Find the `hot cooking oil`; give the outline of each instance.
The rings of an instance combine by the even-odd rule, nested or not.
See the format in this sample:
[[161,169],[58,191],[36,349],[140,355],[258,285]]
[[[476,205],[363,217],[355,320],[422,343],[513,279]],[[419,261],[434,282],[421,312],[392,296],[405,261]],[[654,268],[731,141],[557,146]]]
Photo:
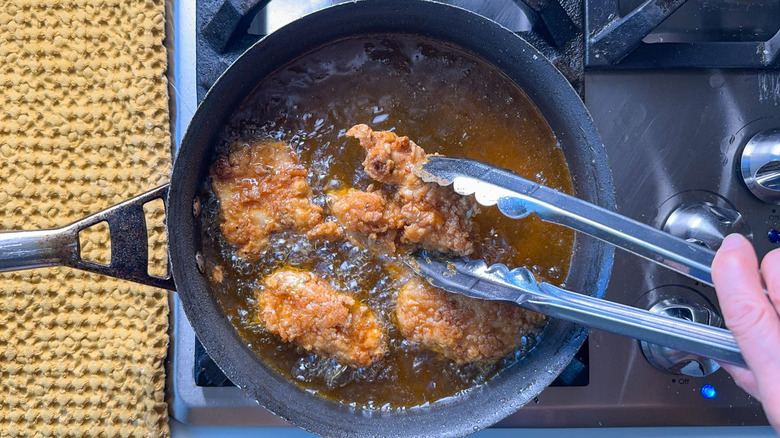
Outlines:
[[[306,167],[314,201],[329,215],[327,193],[351,187],[362,190],[375,182],[361,170],[365,153],[357,140],[345,137],[346,129],[363,122],[375,130],[389,130],[409,137],[428,152],[487,161],[571,194],[571,183],[564,158],[549,127],[527,96],[497,69],[456,48],[414,36],[348,39],[332,43],[305,55],[266,78],[235,113],[216,150],[226,154],[231,143],[267,137],[294,145]],[[394,324],[394,305],[400,283],[389,267],[399,263],[396,254],[378,255],[346,240],[317,243],[290,232],[276,233],[258,262],[250,263],[236,256],[233,248],[222,239],[219,228],[219,206],[207,182],[201,191],[203,248],[207,270],[219,269],[223,281],[212,281],[213,290],[239,334],[266,363],[307,390],[348,404],[383,409],[398,409],[430,403],[481,384],[519,359],[534,345],[535,333],[529,333],[516,352],[498,363],[458,365],[404,339]],[[267,332],[258,319],[255,294],[263,287],[263,278],[276,270],[289,267],[313,271],[342,292],[348,292],[371,307],[382,320],[390,337],[389,355],[368,368],[355,369],[308,352]],[[559,284],[565,280],[571,256],[573,232],[531,217],[521,220],[509,220],[492,207],[477,215],[480,249],[476,255],[491,263],[531,267],[539,279]]]

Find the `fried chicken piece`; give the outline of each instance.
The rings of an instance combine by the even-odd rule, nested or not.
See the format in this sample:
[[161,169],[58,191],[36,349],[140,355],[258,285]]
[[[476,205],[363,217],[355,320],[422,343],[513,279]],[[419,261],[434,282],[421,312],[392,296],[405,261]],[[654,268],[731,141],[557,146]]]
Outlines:
[[325,241],[323,240],[332,241],[337,240],[343,236],[343,229],[336,222],[330,221],[324,221],[313,226],[306,234],[307,239]]
[[339,193],[333,193],[329,196],[331,211],[339,223],[346,228],[348,237],[362,243],[372,250],[382,253],[394,253],[396,249],[395,240],[398,234],[398,230],[402,228],[404,224],[397,205],[389,200],[386,193],[382,191],[362,191],[350,189]]
[[220,203],[222,222],[220,226],[224,237],[228,243],[238,246],[237,256],[251,260],[257,259],[268,244],[270,234],[278,231],[291,230],[298,233],[307,233],[307,237],[318,239],[331,239],[339,237],[340,229],[336,224],[323,222],[322,208],[310,202],[311,189],[306,180],[307,171],[299,162],[299,158],[291,146],[281,142],[263,140],[252,144],[234,145],[231,154],[219,156],[211,169],[211,181],[214,192]]
[[307,350],[326,356],[353,367],[365,367],[382,358],[387,350],[386,335],[376,315],[364,304],[359,303],[349,294],[336,291],[323,279],[310,272],[279,270],[265,279],[265,288],[259,295],[260,316],[265,326],[270,332],[278,334],[284,342],[293,342]]
[[[471,215],[477,211],[476,203],[472,199],[458,195],[451,187],[442,187],[437,184],[423,182],[414,172],[416,166],[426,161],[426,152],[407,137],[400,137],[389,131],[373,131],[366,125],[355,125],[346,134],[358,138],[367,153],[363,165],[367,174],[376,180],[394,187],[394,193],[384,195],[385,206],[382,215],[377,215],[380,210],[365,208],[367,214],[362,217],[357,213],[347,218],[335,217],[348,220],[341,222],[353,233],[365,228],[360,222],[370,222],[369,229],[396,229],[401,244],[420,244],[424,249],[466,255],[474,252],[473,236],[475,227]],[[387,204],[394,204],[400,212],[400,220],[394,215],[389,215],[390,220],[385,222]],[[352,199],[375,197],[380,195],[352,195],[341,203],[353,205]],[[336,205],[342,211],[344,206]]]
[[363,162],[364,169],[371,178],[392,186],[400,186],[409,184],[415,180],[420,180],[413,172],[416,165],[426,160],[426,154],[424,150],[405,136],[399,137],[394,133],[389,131],[374,131],[368,126],[364,124],[358,124],[349,129],[345,135],[359,139],[361,145],[366,151],[366,157]]
[[402,335],[408,339],[434,351],[438,351],[458,364],[477,362],[494,362],[504,357],[520,345],[523,336],[533,329],[542,325],[546,319],[543,315],[528,311],[512,304],[494,301],[473,299],[444,291],[418,279],[412,278],[401,288],[397,301],[396,315]]
[[442,187],[435,183],[426,183],[418,179],[411,183],[400,187],[393,198],[395,203],[401,206],[401,214],[405,223],[401,237],[401,242],[407,244],[420,244],[424,249],[442,252],[448,252],[463,256],[468,255],[474,252],[474,243],[475,225],[471,217],[477,210],[476,204],[473,199],[459,195],[450,187]]

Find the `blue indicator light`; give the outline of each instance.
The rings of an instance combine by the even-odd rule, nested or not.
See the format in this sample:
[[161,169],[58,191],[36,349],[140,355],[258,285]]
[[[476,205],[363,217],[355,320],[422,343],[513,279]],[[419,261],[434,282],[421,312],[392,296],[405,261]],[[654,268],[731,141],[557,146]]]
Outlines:
[[711,385],[704,385],[701,389],[701,393],[704,398],[708,399],[712,399],[716,397],[717,393],[716,389]]
[[768,240],[772,243],[780,243],[780,233],[777,229],[773,229],[768,232],[767,236]]

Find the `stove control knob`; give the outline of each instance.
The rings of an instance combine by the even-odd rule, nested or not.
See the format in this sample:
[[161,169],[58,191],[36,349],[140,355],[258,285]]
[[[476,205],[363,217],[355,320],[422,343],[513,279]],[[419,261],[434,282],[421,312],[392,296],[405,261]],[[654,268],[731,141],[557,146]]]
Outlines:
[[744,181],[750,191],[757,197],[763,201],[774,204],[780,204],[780,128],[759,132],[750,139],[743,150],[741,160],[741,173]]
[[[640,346],[647,360],[656,368],[667,373],[697,377],[704,377],[716,371],[721,367],[714,360],[701,356],[641,341]],[[721,327],[722,319],[715,311],[702,305],[679,298],[674,298],[658,302],[649,309],[651,312],[695,322]]]
[[713,250],[717,250],[726,236],[732,233],[738,233],[750,237],[752,234],[748,225],[740,213],[735,210],[718,206],[709,202],[701,202],[679,205],[668,217],[664,223],[663,230],[684,240],[701,245]]

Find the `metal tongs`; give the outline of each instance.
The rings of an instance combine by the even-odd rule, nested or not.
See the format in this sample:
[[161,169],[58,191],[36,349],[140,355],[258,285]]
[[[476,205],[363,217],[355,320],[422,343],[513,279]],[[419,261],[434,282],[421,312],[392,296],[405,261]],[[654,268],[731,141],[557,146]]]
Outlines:
[[[422,252],[417,254],[410,265],[437,287],[474,298],[507,301],[534,311],[666,347],[745,367],[745,362],[730,331],[681,319],[664,316],[640,309],[565,290],[547,283],[538,283],[527,268],[510,269],[503,265],[488,266],[481,260],[446,259]],[[526,179],[515,174],[474,160],[433,156],[418,170],[422,179],[445,185],[452,184],[456,192],[462,195],[474,194],[477,201],[486,206],[497,205],[501,212],[510,218],[522,218],[532,213],[543,220],[563,225],[605,241],[711,286],[711,268],[714,252],[704,247],[690,243],[669,234],[597,206]]]

